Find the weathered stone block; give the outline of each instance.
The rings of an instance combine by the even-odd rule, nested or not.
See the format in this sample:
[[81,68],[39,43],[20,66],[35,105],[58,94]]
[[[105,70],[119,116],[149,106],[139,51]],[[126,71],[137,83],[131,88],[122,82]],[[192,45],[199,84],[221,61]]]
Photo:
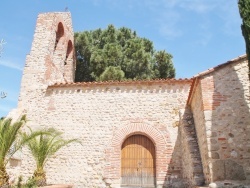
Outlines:
[[212,159],[219,159],[220,157],[218,153],[219,152],[212,152],[212,156],[211,154]]
[[246,179],[243,167],[234,161],[232,160],[225,160],[225,179],[230,180],[244,180]]
[[211,146],[207,148],[210,149],[212,151],[218,151],[220,148],[221,147],[217,144],[211,144],[213,145],[209,145]]
[[244,171],[242,166],[235,162],[235,161],[228,159],[230,160],[218,160],[214,162],[213,163],[212,169],[213,173],[213,181],[231,180],[244,180],[246,179]]
[[220,181],[225,179],[225,168],[224,161],[222,160],[216,160],[216,161],[212,163],[212,175],[213,181]]

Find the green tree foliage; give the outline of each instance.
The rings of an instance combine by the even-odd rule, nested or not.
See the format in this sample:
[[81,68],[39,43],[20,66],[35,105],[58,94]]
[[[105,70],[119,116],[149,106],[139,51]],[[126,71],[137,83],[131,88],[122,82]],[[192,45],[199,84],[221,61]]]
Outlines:
[[[248,63],[250,68],[250,0],[238,0],[238,4],[240,15],[242,19],[242,23],[241,28],[242,30],[242,34],[245,40],[246,47],[246,51],[248,58]],[[248,73],[249,75],[249,79],[250,77],[250,73]]]
[[124,79],[124,75],[125,75],[123,71],[122,71],[120,66],[116,67],[112,66],[109,66],[109,68],[108,66],[100,76],[100,80],[103,81],[117,80],[120,81]]
[[[36,169],[34,172],[33,177],[35,180],[38,186],[42,186],[46,185],[46,174],[44,168],[45,165],[48,159],[51,157],[59,150],[70,143],[75,142],[80,142],[76,139],[72,139],[68,140],[63,139],[62,134],[62,133],[57,131],[54,129],[46,129],[48,130],[40,131],[32,131],[32,129],[30,134],[35,134],[40,133],[37,137],[33,137],[33,138],[29,140],[27,144],[30,151],[35,160],[36,164]],[[26,139],[27,135],[28,134],[23,134],[23,138]]]
[[154,55],[155,61],[153,69],[155,74],[155,77],[160,78],[171,78],[175,76],[175,70],[172,63],[170,63],[172,58],[172,55],[167,53],[164,51],[158,51],[160,52],[156,52],[155,57]]
[[77,53],[76,82],[87,81],[95,81],[118,80],[133,79],[131,80],[144,79],[169,78],[175,77],[175,69],[172,62],[172,56],[165,51],[155,51],[153,44],[150,40],[143,38],[137,36],[136,32],[128,28],[124,27],[117,29],[112,25],[109,25],[105,30],[99,29],[96,30],[79,32],[75,33],[75,48]]
[[26,122],[26,116],[22,116],[21,119],[13,123],[12,124],[12,119],[8,118],[7,119],[3,118],[0,119],[0,187],[7,185],[8,185],[9,176],[6,171],[6,165],[8,161],[13,155],[17,150],[18,150],[26,143],[31,139],[35,137],[41,133],[39,132],[33,133],[28,135],[24,138],[20,135],[22,135],[21,129],[22,127]]

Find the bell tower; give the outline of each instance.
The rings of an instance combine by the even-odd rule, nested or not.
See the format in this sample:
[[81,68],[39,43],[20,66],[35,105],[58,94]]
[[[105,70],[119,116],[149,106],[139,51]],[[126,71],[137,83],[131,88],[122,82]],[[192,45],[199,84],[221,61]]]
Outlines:
[[34,36],[30,53],[27,56],[22,78],[20,95],[19,98],[18,106],[30,103],[27,101],[35,97],[41,96],[43,91],[50,85],[60,82],[61,83],[74,82],[76,62],[75,60],[74,45],[74,35],[72,27],[71,14],[68,12],[57,12],[53,13],[43,13],[38,15]]

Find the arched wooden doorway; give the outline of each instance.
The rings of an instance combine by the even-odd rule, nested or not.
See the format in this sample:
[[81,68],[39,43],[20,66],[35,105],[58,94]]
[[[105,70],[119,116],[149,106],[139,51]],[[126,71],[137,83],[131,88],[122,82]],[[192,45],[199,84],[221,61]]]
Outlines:
[[143,135],[132,135],[126,139],[122,145],[121,152],[121,186],[124,187],[155,187],[155,176],[156,172],[155,163],[155,147],[151,140],[145,136]]

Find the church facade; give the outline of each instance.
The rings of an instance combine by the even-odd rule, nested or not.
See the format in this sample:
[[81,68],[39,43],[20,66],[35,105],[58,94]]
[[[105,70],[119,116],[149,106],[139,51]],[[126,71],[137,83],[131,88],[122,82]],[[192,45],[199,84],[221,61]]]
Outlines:
[[[61,183],[72,184],[76,187],[158,187],[189,187],[207,184],[214,182],[236,185],[241,184],[247,186],[250,182],[250,100],[248,70],[247,60],[246,56],[241,56],[197,75],[190,79],[174,79],[143,81],[134,81],[92,82],[75,83],[74,78],[76,63],[74,51],[74,35],[71,20],[71,16],[69,12],[61,13],[45,13],[38,16],[34,37],[30,53],[27,56],[22,78],[20,94],[17,108],[10,112],[9,116],[15,119],[23,114],[27,115],[28,121],[27,125],[34,129],[53,127],[63,132],[66,139],[78,138],[83,144],[73,143],[59,151],[56,156],[49,160],[46,168],[48,183]],[[29,152],[25,149],[14,159],[21,162],[9,166],[9,171],[13,174],[21,174],[27,177],[31,176],[35,168],[34,163]]]

